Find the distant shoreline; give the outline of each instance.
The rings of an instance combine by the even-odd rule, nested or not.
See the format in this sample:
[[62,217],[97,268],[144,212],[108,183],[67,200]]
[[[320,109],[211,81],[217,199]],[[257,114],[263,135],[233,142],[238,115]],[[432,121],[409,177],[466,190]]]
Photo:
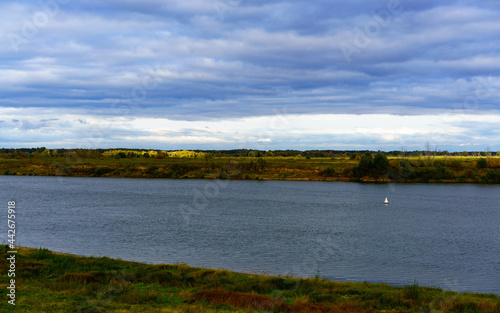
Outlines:
[[97,157],[54,156],[46,157],[0,157],[0,175],[34,176],[87,177],[143,178],[188,179],[266,180],[279,181],[321,181],[377,183],[395,183],[500,184],[500,157],[483,158],[479,157],[451,157],[447,156],[425,157],[389,157],[383,170],[367,170],[361,175],[356,170],[360,165],[359,157],[300,158],[294,157],[211,157],[200,158],[176,157],[151,158],[139,157],[105,157],[101,155]]

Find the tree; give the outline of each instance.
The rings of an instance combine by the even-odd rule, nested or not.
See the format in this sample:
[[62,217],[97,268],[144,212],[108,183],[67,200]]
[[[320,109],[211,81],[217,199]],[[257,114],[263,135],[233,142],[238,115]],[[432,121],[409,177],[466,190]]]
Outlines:
[[379,151],[375,156],[373,159],[373,165],[377,175],[378,176],[382,175],[386,173],[389,167],[389,162],[387,156],[382,153]]
[[212,159],[212,154],[210,153],[204,153],[203,158],[204,156],[205,161],[206,160]]
[[51,151],[48,149],[46,149],[40,154],[44,157],[50,157],[51,155]]
[[370,152],[366,152],[361,158],[357,166],[353,168],[353,172],[356,177],[362,177],[368,175],[370,172],[374,167],[373,157],[371,153]]

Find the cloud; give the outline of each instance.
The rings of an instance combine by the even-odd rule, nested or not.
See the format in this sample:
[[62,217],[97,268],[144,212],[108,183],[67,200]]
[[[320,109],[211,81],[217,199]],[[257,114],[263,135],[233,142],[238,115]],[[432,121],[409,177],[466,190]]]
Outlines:
[[[340,1],[333,4],[329,1],[246,1],[242,0],[144,1],[62,1],[46,22],[34,21],[34,17],[49,12],[35,0],[21,3],[7,1],[0,4],[0,39],[0,109],[25,108],[29,117],[43,107],[46,122],[20,117],[15,127],[26,130],[46,129],[55,133],[67,133],[97,121],[125,119],[162,118],[172,121],[202,121],[270,117],[283,110],[292,115],[357,115],[426,116],[444,114],[490,114],[498,116],[500,108],[499,45],[498,38],[500,6],[497,2],[447,1]],[[333,136],[340,142],[362,148],[370,144],[375,137],[388,141],[410,140],[410,135],[379,134],[375,133],[352,133],[347,140]],[[54,119],[65,108],[72,112],[71,127]],[[261,143],[269,143],[270,147],[295,140],[283,135],[281,141],[256,138]],[[213,143],[212,148],[238,141],[235,135],[229,135]],[[323,146],[324,134],[311,134],[311,146]],[[348,61],[340,46],[344,44],[356,48]],[[204,138],[201,133],[178,136],[195,145],[192,135]],[[121,140],[125,143],[138,142],[129,137],[118,137],[109,140]],[[22,38],[15,50],[11,38]],[[77,144],[78,133],[73,133],[73,144]],[[421,138],[414,134],[415,143]],[[32,34],[25,33],[31,26]],[[458,141],[450,139],[450,145]]]
[[291,114],[280,112],[271,116],[193,120],[174,120],[162,117],[126,118],[120,117],[106,118],[93,116],[92,111],[76,114],[73,109],[60,110],[58,119],[45,118],[53,114],[50,109],[36,109],[36,117],[26,117],[26,112],[31,112],[33,108],[11,110],[1,109],[0,114],[7,117],[0,125],[1,134],[0,147],[27,146],[38,141],[51,148],[104,148],[115,147],[170,149],[213,149],[214,145],[224,149],[249,148],[266,150],[277,149],[360,149],[361,144],[365,149],[397,150],[404,146],[409,149],[422,149],[427,142],[441,150],[460,150],[466,143],[483,150],[486,146],[496,149],[498,133],[490,130],[500,123],[500,116],[469,114],[412,115],[374,114]]

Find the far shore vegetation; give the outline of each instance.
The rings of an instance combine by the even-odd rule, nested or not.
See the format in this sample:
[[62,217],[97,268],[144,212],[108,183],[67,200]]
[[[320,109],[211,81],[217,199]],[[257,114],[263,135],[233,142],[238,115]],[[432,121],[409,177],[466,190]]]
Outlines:
[[[288,276],[276,276],[238,273],[226,270],[192,267],[182,264],[145,264],[104,257],[84,257],[53,252],[42,248],[38,249],[17,247],[15,284],[16,290],[16,306],[8,304],[6,294],[0,304],[0,312],[75,312],[79,313],[124,312],[156,313],[199,312],[335,312],[341,313],[354,312],[427,312],[460,313],[500,312],[500,296],[494,294],[462,293],[443,290],[436,287],[420,286],[416,280],[403,286],[393,286],[381,283],[351,282],[341,282],[322,279],[320,273],[314,278],[296,278]],[[9,285],[7,256],[8,246],[2,245],[0,251],[1,288],[7,293]]]
[[308,151],[288,150],[277,150],[267,151],[242,149],[236,150],[180,151],[125,149],[49,149],[43,147],[22,149],[0,149],[0,175],[101,177],[221,179],[256,180],[294,180],[417,183],[477,183],[500,184],[500,152],[481,151],[477,152],[417,151],[393,151],[389,152],[361,151],[312,150]]

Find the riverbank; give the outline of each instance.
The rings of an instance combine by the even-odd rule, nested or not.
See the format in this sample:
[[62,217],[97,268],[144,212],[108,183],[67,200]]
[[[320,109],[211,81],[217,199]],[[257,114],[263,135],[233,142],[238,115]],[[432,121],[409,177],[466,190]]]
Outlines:
[[[16,306],[9,304],[6,296],[0,304],[0,311],[5,312],[210,312],[437,312],[500,312],[500,296],[481,294],[459,293],[428,287],[421,287],[415,282],[403,287],[397,287],[381,284],[337,282],[316,278],[303,279],[299,278],[244,274],[221,270],[191,267],[182,264],[168,265],[152,265],[100,257],[84,257],[52,252],[46,249],[18,248],[16,256],[16,275],[15,280]],[[2,273],[1,288],[6,291],[9,286],[7,246],[0,246],[0,266]]]
[[370,182],[420,183],[479,183],[496,184],[500,183],[500,158],[464,157],[439,156],[435,157],[389,157],[383,170],[374,170],[361,176],[356,169],[360,163],[359,157],[320,157],[316,158],[292,157],[223,157],[190,158],[170,157],[161,158],[129,157],[81,157],[75,156],[39,157],[0,158],[0,175],[43,176],[108,177],[197,179],[266,180],[339,181]]

